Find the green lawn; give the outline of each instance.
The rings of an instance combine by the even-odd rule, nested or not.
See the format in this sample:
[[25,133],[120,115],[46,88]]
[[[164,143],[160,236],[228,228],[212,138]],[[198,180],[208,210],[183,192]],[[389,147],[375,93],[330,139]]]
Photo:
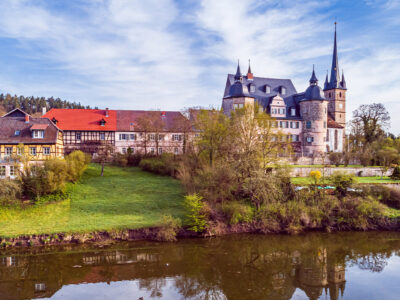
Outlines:
[[[325,168],[329,167],[338,168],[365,168],[364,166],[360,165],[346,165],[348,166],[342,165],[337,166],[335,165],[323,165],[319,164],[313,165],[298,165],[292,164],[294,165],[289,165],[290,168]],[[369,166],[366,168],[382,168],[379,166]]]
[[[388,177],[383,177],[383,179],[382,180],[380,176],[376,177],[356,177],[357,183],[368,184],[372,184],[391,183],[399,183],[400,185],[400,180],[393,180]],[[311,178],[309,177],[292,177],[291,180],[293,184],[304,185],[311,184],[312,182]]]
[[0,236],[6,237],[31,234],[66,232],[86,232],[104,230],[128,228],[132,229],[137,228],[149,227],[157,225],[162,215],[169,214],[175,217],[183,217],[184,213],[182,206],[183,200],[183,191],[178,181],[166,176],[159,176],[144,172],[137,168],[106,167],[104,177],[99,177],[100,171],[99,166],[92,164],[86,170],[80,183],[71,186],[71,196],[69,200],[48,204],[31,206],[26,209],[8,208],[0,208]]

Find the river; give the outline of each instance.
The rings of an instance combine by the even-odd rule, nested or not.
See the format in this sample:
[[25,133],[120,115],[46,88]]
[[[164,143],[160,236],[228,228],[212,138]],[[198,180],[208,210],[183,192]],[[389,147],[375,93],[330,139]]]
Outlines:
[[202,299],[378,299],[400,299],[400,232],[349,232],[345,233],[310,233],[295,236],[281,235],[237,235],[208,239],[185,239],[176,243],[136,242],[123,242],[108,246],[88,245],[9,250],[0,252],[0,299],[88,299],[92,300],[107,299],[117,300],[122,299]]

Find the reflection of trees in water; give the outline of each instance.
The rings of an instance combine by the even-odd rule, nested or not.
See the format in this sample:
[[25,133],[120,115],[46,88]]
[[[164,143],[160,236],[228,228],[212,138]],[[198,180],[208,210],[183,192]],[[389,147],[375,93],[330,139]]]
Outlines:
[[381,272],[387,265],[387,259],[389,258],[387,255],[378,253],[379,254],[365,256],[361,258],[357,261],[357,265],[358,265],[360,269],[367,270],[369,270],[373,272]]
[[162,293],[163,288],[166,286],[166,279],[164,278],[148,278],[144,279],[140,279],[139,282],[139,286],[141,289],[145,289],[151,293],[151,297],[157,297],[161,298],[163,296]]
[[178,276],[175,280],[175,286],[184,299],[189,299],[198,300],[202,299],[217,300],[223,300],[227,299],[225,295],[217,285],[210,282],[204,281],[205,280],[200,281],[196,278],[184,276]]

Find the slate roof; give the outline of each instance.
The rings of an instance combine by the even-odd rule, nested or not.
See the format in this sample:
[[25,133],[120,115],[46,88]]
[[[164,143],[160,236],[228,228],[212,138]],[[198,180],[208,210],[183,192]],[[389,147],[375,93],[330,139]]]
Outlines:
[[[55,109],[53,108],[42,117],[46,118],[53,119],[57,120],[57,125],[60,129],[68,131],[115,131],[117,126],[116,118],[117,112],[114,110],[108,110],[108,117],[106,117],[106,110],[92,109]],[[100,125],[102,119],[104,119],[106,122],[104,126]]]
[[338,123],[334,121],[332,117],[328,115],[327,123],[327,127],[330,128],[334,128],[343,129],[344,127],[339,124]]
[[[277,94],[281,92],[281,87],[285,87],[286,91],[285,95],[279,94],[284,100],[287,108],[287,119],[298,119],[300,115],[294,116],[295,117],[290,116],[290,107],[298,107],[298,102],[304,97],[304,93],[298,93],[291,80],[289,79],[264,78],[262,77],[253,77],[253,80],[248,80],[246,76],[243,76],[243,84],[247,86],[249,91],[249,95],[255,98],[258,103],[265,109],[269,112],[269,105],[272,100]],[[224,98],[229,96],[229,92],[231,85],[233,85],[235,81],[235,75],[231,74],[228,74],[226,85],[224,93]],[[270,93],[265,93],[265,87],[266,85],[270,86]],[[250,87],[253,84],[255,87],[255,92],[251,92]]]
[[[47,118],[34,118],[28,115],[29,117],[29,123],[25,122],[25,116],[19,116],[15,117],[14,115],[20,114],[20,110],[16,113],[10,113],[0,118],[0,144],[20,144],[18,143],[27,144],[54,144],[57,142],[58,132],[61,130],[55,125]],[[44,138],[32,138],[32,129],[37,129],[44,130]],[[16,131],[19,131],[19,135],[15,135]]]
[[155,111],[133,110],[117,110],[117,127],[116,131],[139,131],[139,124],[138,119],[145,117],[149,113],[159,114],[159,116],[163,121],[164,125],[164,131],[169,132],[173,132],[177,130],[176,128],[179,121],[183,122],[188,121],[186,117],[179,111]]

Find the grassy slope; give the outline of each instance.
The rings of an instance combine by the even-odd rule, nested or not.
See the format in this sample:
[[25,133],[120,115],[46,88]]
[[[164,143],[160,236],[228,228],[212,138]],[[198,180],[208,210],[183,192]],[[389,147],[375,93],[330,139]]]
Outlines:
[[[382,177],[356,177],[357,183],[370,184],[392,183],[395,183],[400,184],[400,180],[393,180],[388,177],[383,177],[383,179],[380,178]],[[293,177],[291,180],[293,184],[304,184],[304,185],[313,183],[310,177]]]
[[103,230],[122,228],[138,228],[156,226],[162,215],[169,214],[175,217],[182,217],[184,213],[182,208],[183,192],[179,182],[169,177],[158,176],[133,168],[106,167],[104,177],[99,177],[100,171],[98,165],[90,165],[86,171],[80,183],[71,187],[72,192],[70,200],[44,205],[33,206],[24,210],[0,208],[0,236],[14,236],[28,234],[67,232],[77,232]]

